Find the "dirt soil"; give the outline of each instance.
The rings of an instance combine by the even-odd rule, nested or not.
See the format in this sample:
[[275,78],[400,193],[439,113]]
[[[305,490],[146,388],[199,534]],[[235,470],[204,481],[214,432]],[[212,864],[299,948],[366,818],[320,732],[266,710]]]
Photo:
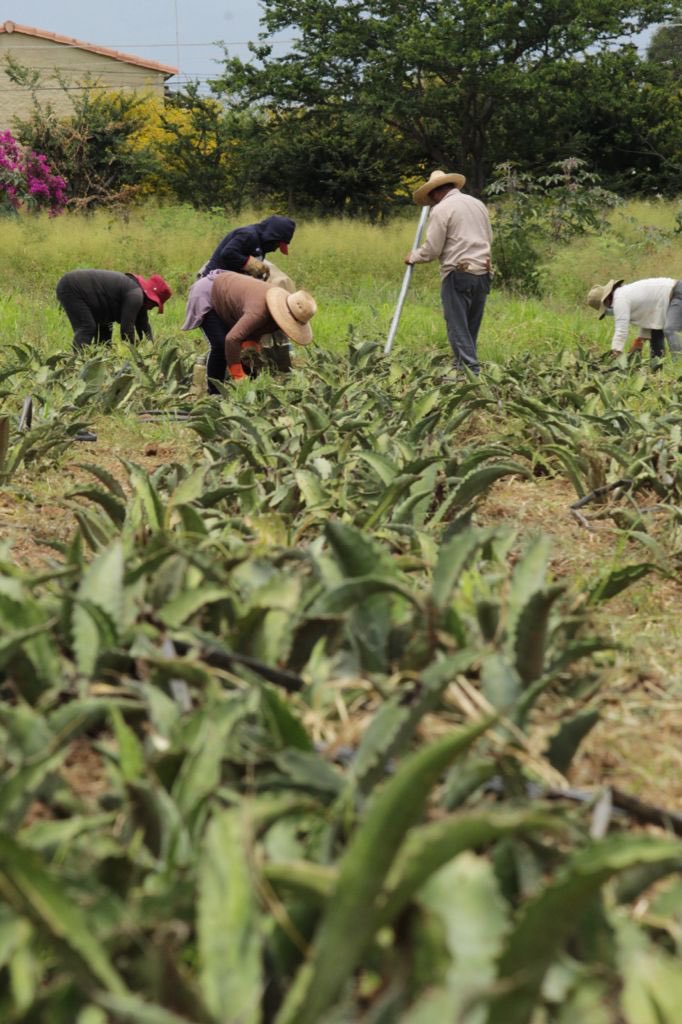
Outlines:
[[63,498],[80,485],[101,486],[93,475],[81,468],[82,464],[93,463],[108,471],[125,487],[126,476],[121,459],[133,462],[150,472],[159,466],[176,461],[185,461],[196,446],[196,435],[179,424],[173,424],[172,429],[176,436],[170,441],[157,438],[161,429],[166,435],[170,428],[166,425],[142,422],[122,431],[120,424],[110,418],[103,417],[93,425],[98,438],[97,442],[74,444],[61,466],[37,476],[35,470],[21,471],[12,481],[12,486],[0,493],[0,540],[10,543],[10,559],[21,567],[41,570],[60,557],[50,541],[68,543],[76,525],[73,514]]
[[[607,683],[598,696],[602,719],[587,737],[571,771],[570,780],[573,785],[588,787],[612,785],[658,805],[677,811],[682,804],[682,606],[682,580],[651,574],[595,610],[595,632],[613,642],[617,649],[605,673]],[[564,480],[541,477],[531,481],[510,477],[497,483],[483,502],[479,519],[492,524],[507,520],[529,534],[540,530],[554,538],[554,553],[550,566],[557,580],[592,582],[607,568],[648,561],[647,553],[638,545],[626,542],[608,519],[594,522],[594,533],[577,523],[568,507],[577,499],[571,484]]]

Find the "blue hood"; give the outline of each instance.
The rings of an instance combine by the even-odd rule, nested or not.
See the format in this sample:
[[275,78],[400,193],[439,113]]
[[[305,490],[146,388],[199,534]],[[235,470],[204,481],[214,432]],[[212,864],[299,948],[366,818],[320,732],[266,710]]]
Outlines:
[[254,225],[260,240],[263,253],[274,251],[280,242],[289,243],[293,236],[295,229],[295,222],[289,218],[278,215],[272,215]]

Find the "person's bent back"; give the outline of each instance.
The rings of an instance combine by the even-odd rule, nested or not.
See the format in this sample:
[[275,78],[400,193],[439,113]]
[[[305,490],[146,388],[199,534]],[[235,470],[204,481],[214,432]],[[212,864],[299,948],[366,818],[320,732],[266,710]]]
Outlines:
[[156,307],[161,314],[164,304],[172,295],[171,289],[161,276],[152,274],[148,280],[138,275],[107,270],[84,269],[67,272],[61,277],[56,288],[57,298],[68,317],[74,332],[73,345],[76,352],[94,341],[107,342],[111,341],[113,324],[119,322],[123,339],[133,345],[137,336],[153,339],[147,311]]

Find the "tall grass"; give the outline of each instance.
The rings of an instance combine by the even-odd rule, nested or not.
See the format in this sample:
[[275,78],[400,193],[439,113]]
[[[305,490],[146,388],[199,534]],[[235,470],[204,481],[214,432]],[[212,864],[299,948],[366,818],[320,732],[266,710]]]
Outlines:
[[549,300],[572,305],[583,303],[585,290],[594,282],[605,282],[612,277],[621,277],[629,281],[651,277],[664,276],[678,278],[682,275],[682,234],[677,233],[676,215],[680,210],[679,202],[655,201],[634,201],[616,208],[610,215],[608,229],[596,235],[590,235],[576,240],[570,245],[553,254],[545,268],[545,282]]
[[[163,273],[176,292],[163,317],[152,317],[158,337],[180,336],[188,347],[204,347],[199,334],[180,335],[186,295],[197,271],[221,237],[239,223],[247,223],[269,213],[249,211],[237,221],[183,207],[145,207],[122,215],[100,212],[93,215],[66,215],[52,220],[44,216],[17,217],[3,221],[3,244],[0,253],[0,330],[3,342],[27,341],[48,352],[70,346],[70,327],[57,305],[53,290],[62,272],[79,267],[98,267],[146,274]],[[543,270],[545,292],[541,300],[521,298],[493,289],[481,332],[480,353],[483,360],[502,362],[510,355],[540,348],[549,354],[578,342],[607,347],[610,334],[609,322],[600,322],[583,301],[590,285],[617,275],[631,280],[645,276],[682,276],[682,236],[674,233],[678,203],[659,201],[627,203],[613,212],[607,232],[579,239],[548,255]],[[289,256],[277,258],[297,284],[310,290],[318,300],[319,312],[314,322],[316,343],[330,349],[344,347],[349,339],[384,341],[405,270],[402,260],[412,243],[417,216],[398,218],[383,226],[338,219],[300,221]],[[405,347],[424,351],[425,358],[449,354],[440,306],[438,269],[435,265],[416,266],[396,342],[396,352]]]

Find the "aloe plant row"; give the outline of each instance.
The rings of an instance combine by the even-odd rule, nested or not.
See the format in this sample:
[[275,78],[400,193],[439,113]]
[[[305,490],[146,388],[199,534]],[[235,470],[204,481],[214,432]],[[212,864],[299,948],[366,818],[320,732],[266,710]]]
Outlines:
[[[582,740],[596,721],[602,642],[591,624],[592,608],[655,567],[647,560],[596,578],[578,593],[550,576],[548,539],[519,537],[511,526],[477,526],[477,505],[498,478],[565,467],[556,449],[562,425],[598,391],[567,362],[565,384],[548,374],[535,383],[542,409],[533,410],[520,366],[484,383],[424,388],[429,375],[406,363],[376,364],[373,345],[354,347],[342,368],[321,356],[311,376],[198,403],[186,423],[199,438],[193,465],[168,464],[149,474],[131,461],[115,476],[92,461],[83,465],[88,478],[67,499],[78,528],[49,568],[34,574],[4,562],[0,575],[0,757],[0,1017],[8,1021],[292,1024],[450,1020],[470,1024],[674,1023],[679,1003],[679,886],[682,846],[674,836],[640,834],[613,817],[608,835],[597,839],[591,807],[562,808],[542,798],[543,784],[560,785]],[[138,353],[130,368],[129,410],[188,404],[180,356],[170,355],[163,377],[156,360]],[[472,417],[501,416],[508,425],[487,445],[466,436]],[[626,407],[633,377],[599,385],[613,405]],[[96,408],[103,381],[95,360],[86,371],[97,381],[77,413]],[[146,380],[174,380],[160,400]],[[609,420],[602,396],[587,415]],[[81,756],[90,776],[85,781],[71,770]],[[579,455],[582,418],[570,436]],[[645,912],[639,897],[656,881]],[[625,448],[639,431],[633,414]]]

